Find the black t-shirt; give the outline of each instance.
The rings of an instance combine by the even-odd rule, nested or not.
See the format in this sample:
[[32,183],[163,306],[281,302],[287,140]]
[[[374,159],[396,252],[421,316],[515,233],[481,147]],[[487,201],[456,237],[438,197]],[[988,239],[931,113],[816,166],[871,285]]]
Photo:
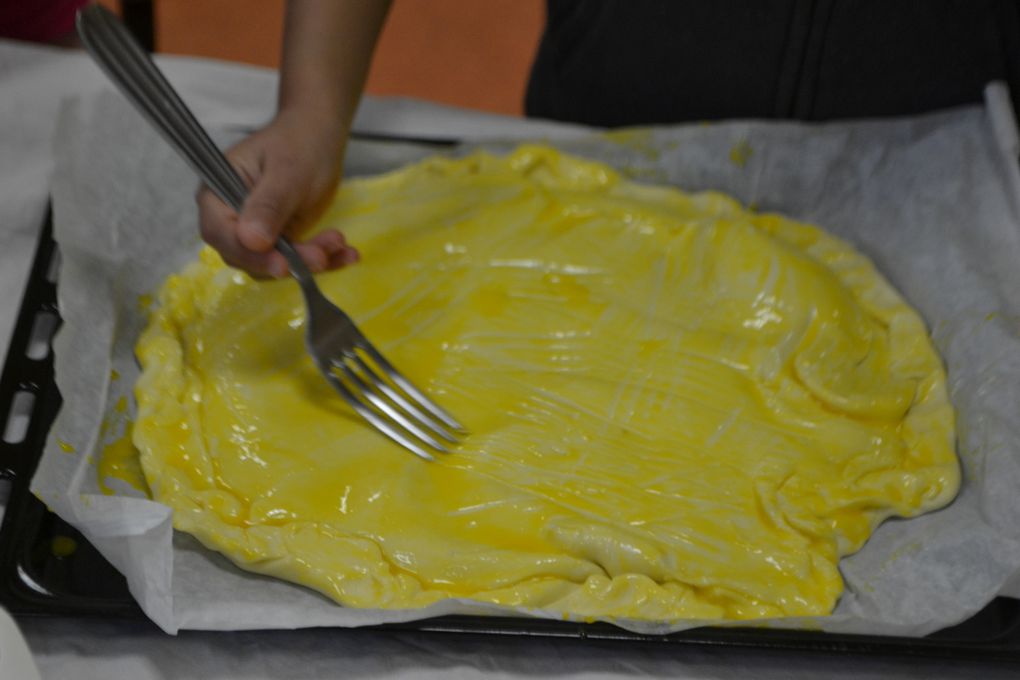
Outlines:
[[1010,84],[1015,106],[1020,95],[1020,3],[1016,0],[548,0],[547,24],[532,71],[526,99],[527,115],[604,126],[613,126],[733,118],[790,118],[808,120],[912,114],[981,100],[984,84],[997,78]]

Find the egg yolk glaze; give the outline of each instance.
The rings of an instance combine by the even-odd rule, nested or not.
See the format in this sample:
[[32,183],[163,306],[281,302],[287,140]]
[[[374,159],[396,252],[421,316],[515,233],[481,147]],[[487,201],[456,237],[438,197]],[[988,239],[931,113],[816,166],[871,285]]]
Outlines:
[[949,503],[959,486],[952,411],[941,365],[920,319],[862,255],[814,226],[746,211],[726,196],[633,184],[605,166],[530,145],[502,158],[480,153],[458,160],[436,158],[380,177],[346,182],[320,224],[340,227],[363,252],[363,264],[317,278],[389,360],[467,425],[471,433],[454,452],[428,464],[396,446],[352,414],[312,365],[303,343],[305,316],[299,289],[292,281],[257,282],[225,266],[211,250],[166,282],[137,351],[144,370],[136,389],[139,411],[133,434],[153,497],[173,508],[175,525],[246,569],[305,584],[350,607],[417,608],[445,598],[462,598],[562,616],[659,620],[771,617],[830,613],[841,593],[838,558],[859,549],[877,524],[891,515],[911,516]]

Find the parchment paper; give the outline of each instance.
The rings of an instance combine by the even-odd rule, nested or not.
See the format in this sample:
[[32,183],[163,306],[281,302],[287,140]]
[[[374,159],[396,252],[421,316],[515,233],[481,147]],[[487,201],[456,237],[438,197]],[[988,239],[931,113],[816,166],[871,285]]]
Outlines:
[[[719,189],[750,205],[819,224],[859,247],[923,315],[948,366],[951,397],[958,410],[959,451],[965,477],[960,495],[950,507],[918,519],[886,522],[859,553],[840,563],[848,587],[833,616],[769,621],[767,625],[879,634],[921,635],[966,618],[993,598],[1020,569],[1020,307],[1020,178],[1016,166],[1016,132],[1003,90],[992,87],[985,105],[909,119],[822,125],[746,122],[657,128],[557,142],[565,150],[612,163],[639,181],[671,182],[687,190]],[[64,258],[58,287],[64,324],[55,344],[57,383],[65,400],[31,488],[54,511],[81,531],[125,576],[141,607],[163,630],[281,628],[330,625],[353,626],[454,613],[507,612],[451,600],[421,611],[348,610],[303,587],[241,571],[187,536],[173,533],[169,508],[136,496],[104,496],[98,492],[95,463],[104,445],[121,435],[133,408],[121,414],[116,401],[129,396],[138,372],[132,349],[145,320],[143,296],[153,293],[165,277],[193,257],[199,246],[193,197],[197,182],[188,169],[124,101],[110,94],[69,102],[59,123],[53,194],[56,238]],[[420,157],[431,150],[405,145],[352,143],[347,174],[383,170]],[[617,621],[627,629],[665,631],[705,624],[699,620],[670,625]]]

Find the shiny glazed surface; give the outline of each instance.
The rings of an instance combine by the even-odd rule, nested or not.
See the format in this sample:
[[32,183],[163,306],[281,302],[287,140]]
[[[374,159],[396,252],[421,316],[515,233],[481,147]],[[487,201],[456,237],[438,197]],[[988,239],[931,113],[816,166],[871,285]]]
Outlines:
[[303,302],[293,281],[255,282],[223,265],[212,251],[166,283],[137,351],[145,371],[136,388],[139,412],[133,435],[153,497],[175,509],[175,525],[245,568],[311,586],[347,606],[405,609],[456,596],[580,618],[748,618],[829,613],[841,594],[838,558],[860,548],[876,525],[890,515],[912,516],[950,502],[960,482],[944,373],[920,319],[861,254],[815,227],[745,210],[723,195],[636,185],[606,167],[538,147],[524,147],[503,159],[479,153],[461,160],[434,159],[382,177],[347,182],[322,222],[339,226],[364,254],[362,265],[319,277],[324,289],[398,367],[467,425],[472,433],[455,452],[430,465],[403,451],[355,418],[316,371],[303,348]]

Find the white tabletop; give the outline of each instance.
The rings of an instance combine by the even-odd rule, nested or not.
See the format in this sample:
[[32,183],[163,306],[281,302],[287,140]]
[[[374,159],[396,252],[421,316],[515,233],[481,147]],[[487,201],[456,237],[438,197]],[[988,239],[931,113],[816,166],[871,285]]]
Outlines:
[[[143,622],[54,619],[28,619],[19,621],[43,678],[105,679],[218,678],[501,677],[562,676],[572,678],[614,678],[652,676],[695,678],[814,678],[818,677],[917,678],[1016,677],[1012,669],[984,664],[699,647],[649,643],[628,644],[552,639],[501,638],[418,633],[406,634],[348,630],[318,630],[227,633],[186,632],[174,638]],[[0,41],[0,350],[6,348],[46,205],[52,161],[50,142],[62,99],[110,86],[83,54]],[[265,70],[194,59],[166,58],[161,62],[171,79],[205,123],[253,127],[268,118],[275,96],[275,74]],[[540,124],[409,101],[367,99],[355,128],[378,133],[470,138],[576,134],[576,127]]]

